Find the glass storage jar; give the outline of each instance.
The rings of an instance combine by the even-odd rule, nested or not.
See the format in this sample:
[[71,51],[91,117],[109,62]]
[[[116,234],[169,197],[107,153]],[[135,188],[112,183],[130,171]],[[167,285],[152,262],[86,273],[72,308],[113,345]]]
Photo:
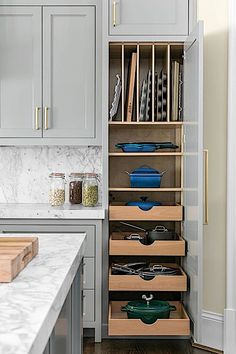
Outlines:
[[88,207],[93,207],[97,205],[98,201],[98,175],[94,173],[87,173],[89,174],[84,174],[82,188],[82,202],[83,206]]
[[69,177],[70,178],[69,187],[69,200],[71,204],[81,204],[82,202],[82,186],[83,174],[79,173],[71,173]]
[[49,203],[53,206],[60,206],[64,204],[65,200],[65,174],[63,173],[51,173],[49,177],[50,177],[50,186],[49,199]]

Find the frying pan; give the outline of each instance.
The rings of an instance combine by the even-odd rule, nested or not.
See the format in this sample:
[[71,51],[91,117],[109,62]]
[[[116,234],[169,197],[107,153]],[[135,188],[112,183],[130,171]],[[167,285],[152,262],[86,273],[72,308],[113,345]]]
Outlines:
[[150,243],[150,244],[157,240],[173,240],[176,234],[174,231],[170,231],[166,228],[163,226],[159,226],[157,225],[154,229],[148,230],[145,229],[135,225],[123,222],[119,222],[122,224],[141,231],[145,232],[148,243]]

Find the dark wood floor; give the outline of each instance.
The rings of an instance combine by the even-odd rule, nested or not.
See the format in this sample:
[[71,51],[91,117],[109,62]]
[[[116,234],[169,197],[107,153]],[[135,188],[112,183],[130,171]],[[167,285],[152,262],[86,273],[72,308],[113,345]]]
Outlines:
[[93,340],[85,338],[84,343],[84,349],[83,354],[210,354],[208,352],[198,349],[192,347],[190,342],[186,340],[119,340],[112,339],[110,340],[105,340],[100,344],[94,344]]

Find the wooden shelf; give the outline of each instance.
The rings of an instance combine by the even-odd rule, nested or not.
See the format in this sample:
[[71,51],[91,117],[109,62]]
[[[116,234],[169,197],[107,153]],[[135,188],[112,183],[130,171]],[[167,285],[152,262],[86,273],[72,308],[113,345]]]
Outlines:
[[154,125],[162,127],[176,127],[184,125],[182,121],[177,121],[159,122],[155,122],[151,121],[145,122],[138,122],[134,121],[130,122],[122,121],[109,121],[109,126],[118,126],[116,125],[123,126],[131,125],[138,126],[142,126],[142,127],[150,125]]
[[134,153],[116,152],[110,152],[109,155],[111,157],[151,157],[149,156],[154,157],[173,156],[174,157],[179,156],[183,156],[183,153],[181,152],[161,152],[143,153]]
[[125,187],[117,188],[110,187],[109,190],[109,191],[118,192],[181,192],[184,190],[181,188],[129,188]]

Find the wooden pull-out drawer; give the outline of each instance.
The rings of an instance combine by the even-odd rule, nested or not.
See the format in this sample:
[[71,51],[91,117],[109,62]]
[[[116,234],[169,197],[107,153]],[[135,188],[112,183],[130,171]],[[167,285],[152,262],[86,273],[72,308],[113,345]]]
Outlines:
[[186,336],[190,335],[190,321],[188,316],[181,302],[170,301],[169,304],[176,306],[176,311],[172,311],[169,319],[161,319],[150,325],[145,324],[141,320],[137,319],[128,319],[126,313],[121,311],[121,306],[126,305],[128,301],[111,301],[109,307],[109,323],[108,334],[111,336],[166,336],[164,335],[173,336]]
[[109,254],[113,256],[118,255],[131,256],[135,255],[156,256],[160,255],[165,256],[185,256],[185,241],[179,236],[174,240],[159,240],[154,242],[150,245],[143,245],[140,241],[128,240],[124,240],[125,233],[129,236],[130,232],[122,233],[117,232],[113,232],[110,237],[109,246]]
[[163,206],[156,206],[147,211],[143,211],[143,210],[136,206],[121,206],[111,205],[109,208],[109,221],[122,220],[134,220],[153,221],[151,220],[160,221],[183,221],[183,207],[180,205],[175,205],[171,206],[167,205]]
[[187,291],[187,277],[182,268],[175,264],[162,264],[165,266],[176,268],[180,271],[178,275],[159,275],[150,280],[146,280],[142,279],[139,275],[112,275],[112,272],[110,268],[109,275],[109,290],[112,291],[143,291],[141,290],[148,291]]

